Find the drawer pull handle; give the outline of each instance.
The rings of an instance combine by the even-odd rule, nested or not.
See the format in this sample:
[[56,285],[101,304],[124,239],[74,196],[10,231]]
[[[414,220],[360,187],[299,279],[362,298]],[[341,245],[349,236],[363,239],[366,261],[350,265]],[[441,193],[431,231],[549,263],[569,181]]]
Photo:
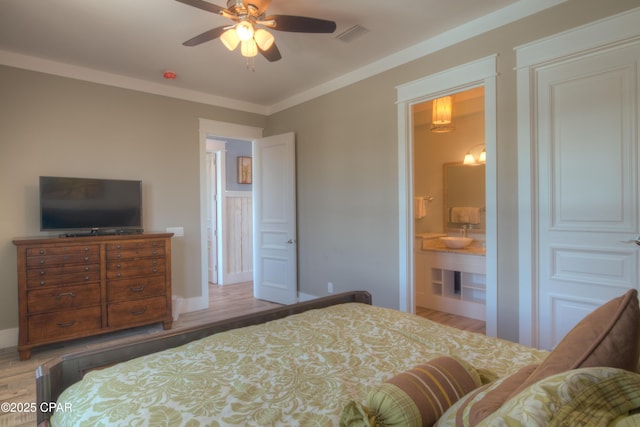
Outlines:
[[121,258],[121,254],[119,252],[117,255],[116,253],[116,258]]
[[39,254],[41,254],[41,255],[45,253],[45,252],[42,248],[40,251],[39,249]]
[[152,245],[152,246],[156,247],[154,246],[157,246],[158,243],[157,242],[153,242]]
[[85,247],[84,250],[86,252],[90,249],[87,247]]
[[156,250],[152,250],[152,254],[155,255],[159,254],[158,253],[158,251]]
[[46,260],[42,259],[39,261],[41,265],[45,263],[45,261]]
[[120,278],[121,277],[121,273],[119,271],[117,274],[116,272],[116,277]]
[[121,264],[117,263],[119,264],[116,264],[116,268],[119,268],[117,269],[121,268]]
[[117,247],[115,248],[120,249],[121,247],[121,245],[119,244],[115,246]]
[[90,280],[90,276],[85,276],[84,279],[86,281]]
[[155,269],[154,267],[152,270],[153,273],[156,273],[157,271],[156,267]]
[[85,267],[84,270],[85,271],[89,271],[89,267]]
[[46,282],[45,281],[41,281],[40,284],[42,286],[46,284]]
[[152,264],[156,265],[158,261],[154,259],[152,262]]
[[135,311],[135,310],[130,311],[130,314],[134,316],[141,315],[145,313],[147,309],[147,307],[144,307],[143,309],[139,311]]
[[84,259],[85,261],[89,261],[89,257],[85,257]]
[[130,291],[133,292],[143,292],[145,287],[146,286],[142,285],[137,287],[132,286],[130,287]]
[[76,294],[73,292],[64,292],[66,293],[61,293],[57,295],[56,294],[56,299],[59,300],[63,297],[66,296],[70,296],[71,298],[75,298]]
[[73,320],[73,321],[66,323],[56,322],[57,326],[61,328],[65,328],[73,326],[76,324],[76,320]]
[[45,271],[40,271],[39,275],[40,273],[40,277],[41,276],[45,275]]

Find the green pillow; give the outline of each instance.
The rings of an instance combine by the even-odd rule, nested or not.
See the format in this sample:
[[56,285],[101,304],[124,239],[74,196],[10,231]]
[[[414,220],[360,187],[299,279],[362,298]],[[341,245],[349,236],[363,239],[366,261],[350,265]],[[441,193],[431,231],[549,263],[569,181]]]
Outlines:
[[479,423],[478,427],[488,427],[497,425],[530,427],[580,425],[607,426],[631,416],[640,406],[640,374],[616,368],[600,367],[591,367],[572,370],[548,377],[532,385],[510,399],[499,409]]

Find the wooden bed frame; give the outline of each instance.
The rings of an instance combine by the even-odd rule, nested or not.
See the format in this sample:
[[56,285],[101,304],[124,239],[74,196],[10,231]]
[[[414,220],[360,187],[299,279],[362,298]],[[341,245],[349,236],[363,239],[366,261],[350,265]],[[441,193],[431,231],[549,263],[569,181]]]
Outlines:
[[352,291],[329,296],[246,315],[244,315],[199,326],[141,339],[133,343],[126,343],[103,349],[85,351],[59,356],[39,366],[36,372],[36,392],[38,413],[37,418],[38,426],[47,426],[55,408],[55,403],[62,392],[71,385],[81,380],[87,372],[188,343],[220,332],[263,323],[307,311],[345,303],[356,302],[372,305],[371,295],[365,291]]

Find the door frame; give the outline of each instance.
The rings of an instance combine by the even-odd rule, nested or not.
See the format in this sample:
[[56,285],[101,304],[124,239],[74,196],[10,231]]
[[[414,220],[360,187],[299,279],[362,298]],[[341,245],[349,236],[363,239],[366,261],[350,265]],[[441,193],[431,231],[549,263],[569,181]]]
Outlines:
[[486,283],[486,336],[497,336],[497,219],[496,136],[497,114],[496,68],[497,56],[492,55],[397,87],[398,141],[399,199],[399,310],[409,312],[415,312],[415,290],[414,281],[415,263],[413,249],[414,244],[413,199],[414,186],[413,177],[413,128],[412,105],[484,85],[485,91],[485,142],[487,155],[486,170]]
[[538,196],[536,179],[537,175],[536,111],[535,98],[535,78],[537,69],[551,64],[569,60],[580,55],[589,55],[636,42],[640,36],[640,29],[637,24],[640,20],[640,8],[637,8],[515,48],[517,81],[518,162],[519,270],[519,343],[535,347],[539,346],[539,304],[539,279],[537,270],[539,245],[537,224],[539,220],[537,216]]
[[200,184],[200,220],[201,270],[200,274],[201,278],[201,297],[189,299],[189,306],[183,312],[207,309],[209,306],[207,236],[206,230],[207,224],[206,181],[207,179],[206,146],[207,138],[224,138],[248,140],[252,141],[259,138],[262,138],[263,128],[249,126],[200,118],[199,121],[199,162]]

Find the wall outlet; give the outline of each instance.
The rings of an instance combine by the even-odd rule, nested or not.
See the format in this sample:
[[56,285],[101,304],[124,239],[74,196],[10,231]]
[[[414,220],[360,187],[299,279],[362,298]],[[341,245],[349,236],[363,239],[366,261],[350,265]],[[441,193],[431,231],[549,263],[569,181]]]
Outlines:
[[180,237],[184,236],[184,228],[182,227],[167,227],[166,230],[166,232],[170,233],[174,233],[174,237]]
[[334,286],[332,282],[328,282],[327,287],[327,289],[328,293],[332,294],[334,291]]

